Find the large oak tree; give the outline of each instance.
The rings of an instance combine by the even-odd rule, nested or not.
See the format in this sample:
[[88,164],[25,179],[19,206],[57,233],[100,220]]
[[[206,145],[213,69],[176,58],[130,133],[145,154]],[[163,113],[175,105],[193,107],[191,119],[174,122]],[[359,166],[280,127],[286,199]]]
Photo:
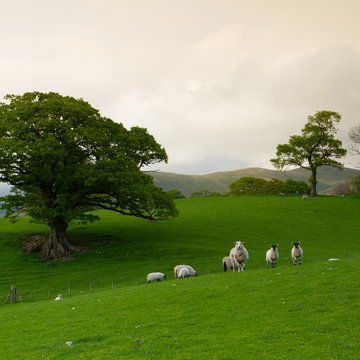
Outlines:
[[311,171],[311,176],[309,180],[311,185],[311,196],[317,196],[317,169],[322,166],[330,166],[338,168],[343,168],[342,164],[336,160],[345,156],[347,151],[342,146],[342,142],[334,137],[337,131],[336,125],[341,121],[341,115],[336,112],[328,111],[317,111],[314,115],[310,115],[307,122],[302,130],[302,135],[292,135],[287,144],[279,144],[277,147],[276,158],[270,160],[277,169],[282,169],[288,166],[298,166]]
[[101,116],[99,112],[83,100],[54,93],[31,92],[20,95],[8,95],[0,106],[0,181],[13,185],[11,193],[0,199],[8,217],[14,219],[20,213],[27,213],[34,221],[47,224],[50,229],[50,233],[43,247],[43,256],[47,259],[66,258],[75,248],[68,236],[67,231],[69,224],[76,220],[85,223],[99,218],[90,211],[100,208],[147,219],[163,219],[177,215],[176,207],[170,195],[155,186],[151,177],[142,170],[141,167],[168,160],[166,152],[144,128],[134,127],[128,130],[121,124]]

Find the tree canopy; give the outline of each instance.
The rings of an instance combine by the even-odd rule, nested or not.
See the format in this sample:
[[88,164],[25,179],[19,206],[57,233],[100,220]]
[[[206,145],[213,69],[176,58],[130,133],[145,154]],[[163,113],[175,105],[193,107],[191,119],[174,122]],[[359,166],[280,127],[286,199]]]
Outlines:
[[34,221],[47,224],[50,228],[50,234],[43,248],[43,254],[46,259],[66,258],[75,248],[66,234],[70,222],[79,221],[85,223],[99,218],[88,211],[99,208],[146,219],[163,219],[177,215],[177,210],[171,196],[154,185],[151,177],[143,171],[142,167],[167,160],[167,153],[144,128],[134,127],[128,130],[121,124],[100,115],[99,111],[83,100],[54,93],[31,92],[20,95],[9,95],[5,97],[6,102],[0,103],[0,181],[13,185],[11,194],[2,198],[2,208],[6,209],[8,217],[14,218],[21,212],[28,214]]
[[326,165],[338,168],[343,168],[342,164],[336,160],[345,156],[347,151],[342,146],[342,142],[334,137],[337,131],[336,125],[341,121],[341,115],[336,112],[328,111],[319,111],[309,116],[301,135],[295,135],[291,136],[287,144],[279,144],[277,147],[276,158],[270,160],[277,169],[282,169],[288,166],[298,166],[311,171],[311,176],[309,180],[311,185],[311,195],[316,197],[317,193],[316,187],[317,183],[317,169],[322,166]]
[[237,196],[246,195],[272,195],[276,194],[293,195],[301,195],[310,193],[310,188],[305,182],[301,181],[296,181],[291,179],[287,179],[284,181],[277,179],[265,180],[267,179],[252,177],[243,177],[236,180],[229,185],[230,190],[229,195]]

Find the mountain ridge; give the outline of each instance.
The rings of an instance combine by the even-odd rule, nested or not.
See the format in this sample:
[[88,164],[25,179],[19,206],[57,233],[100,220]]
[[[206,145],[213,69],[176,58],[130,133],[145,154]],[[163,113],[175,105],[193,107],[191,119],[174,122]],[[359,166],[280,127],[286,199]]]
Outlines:
[[[245,176],[262,178],[269,180],[273,178],[285,181],[286,179],[290,179],[298,181],[304,181],[307,183],[310,176],[310,171],[302,168],[298,168],[284,171],[273,170],[259,167],[248,167],[248,168],[226,171],[221,171],[200,175],[187,175],[168,172],[148,172],[153,178],[155,185],[167,191],[174,189],[180,190],[184,196],[188,196],[194,192],[200,192],[204,190],[211,192],[217,192],[223,194],[229,192],[229,185],[234,181]],[[329,193],[338,185],[346,182],[356,176],[360,176],[360,170],[349,168],[339,169],[328,166],[323,166],[318,169],[318,190],[319,194],[325,194]]]

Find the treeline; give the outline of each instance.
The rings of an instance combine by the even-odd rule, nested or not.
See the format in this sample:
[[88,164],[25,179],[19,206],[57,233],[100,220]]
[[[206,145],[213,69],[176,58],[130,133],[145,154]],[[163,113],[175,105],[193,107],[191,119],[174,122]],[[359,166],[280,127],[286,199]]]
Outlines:
[[[309,195],[312,188],[303,181],[297,181],[290,179],[284,181],[277,179],[266,180],[262,178],[250,177],[243,177],[229,184],[229,192],[225,194],[221,194],[217,192],[211,192],[205,189],[191,193],[189,197],[201,197],[224,196],[260,195]],[[169,191],[174,199],[180,199],[185,197],[180,190],[174,189]]]
[[292,195],[301,195],[310,194],[311,187],[303,181],[297,181],[290,179],[284,181],[277,179],[266,180],[262,178],[250,177],[243,177],[231,183],[229,187],[230,189],[229,195],[237,196],[248,195],[271,195],[275,194]]

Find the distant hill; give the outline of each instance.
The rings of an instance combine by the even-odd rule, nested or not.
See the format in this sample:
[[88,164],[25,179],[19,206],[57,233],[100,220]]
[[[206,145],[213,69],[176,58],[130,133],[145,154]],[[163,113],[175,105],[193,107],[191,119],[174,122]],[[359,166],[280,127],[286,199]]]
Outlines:
[[[192,193],[207,190],[211,192],[217,192],[225,195],[229,190],[229,184],[238,179],[246,176],[262,178],[269,180],[273,178],[282,180],[291,179],[298,181],[303,181],[308,182],[311,173],[305,169],[299,168],[287,171],[279,171],[254,167],[230,171],[218,172],[202,175],[188,175],[164,172],[149,172],[157,186],[167,191],[174,189],[180,190],[186,197]],[[325,194],[330,193],[335,186],[348,180],[356,176],[360,176],[360,170],[348,168],[341,170],[331,167],[321,167],[318,171],[318,194]],[[8,194],[10,190],[10,186],[6,184],[0,183],[0,196]]]
[[[246,176],[262,178],[269,180],[273,178],[284,180],[289,179],[308,182],[310,175],[310,171],[301,168],[285,171],[279,171],[254,167],[224,172],[218,172],[202,175],[187,175],[163,172],[151,172],[150,174],[153,178],[156,185],[167,191],[174,189],[180,190],[186,197],[194,192],[205,190],[212,192],[227,193],[229,190],[229,184],[238,179]],[[318,194],[325,194],[330,193],[333,188],[338,184],[343,183],[356,176],[360,176],[360,170],[348,168],[341,170],[331,167],[324,166],[318,169]]]

